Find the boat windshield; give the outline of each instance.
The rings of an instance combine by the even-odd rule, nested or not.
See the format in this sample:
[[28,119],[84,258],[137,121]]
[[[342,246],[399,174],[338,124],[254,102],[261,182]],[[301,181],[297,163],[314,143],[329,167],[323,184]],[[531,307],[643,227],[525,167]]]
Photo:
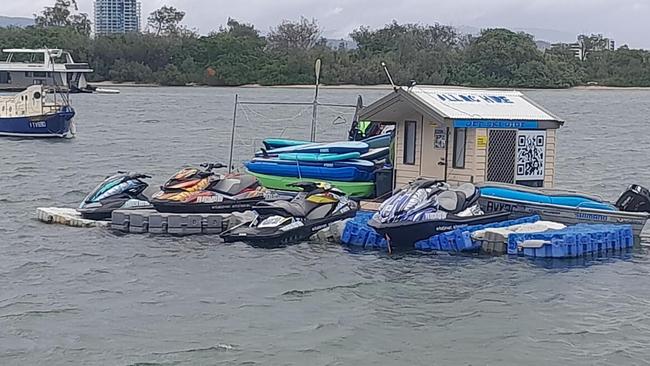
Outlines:
[[18,63],[41,64],[45,64],[45,54],[37,52],[26,52],[24,53],[20,52],[18,53],[14,52],[8,53],[2,52],[0,59],[4,59],[4,63]]

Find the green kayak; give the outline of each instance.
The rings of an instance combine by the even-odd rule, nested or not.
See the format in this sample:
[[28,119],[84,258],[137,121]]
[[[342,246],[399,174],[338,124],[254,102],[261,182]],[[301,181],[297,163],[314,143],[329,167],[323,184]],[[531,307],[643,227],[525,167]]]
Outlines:
[[270,189],[290,191],[296,191],[300,189],[293,187],[288,187],[287,185],[298,181],[325,182],[339,189],[347,194],[350,198],[365,198],[373,196],[375,187],[374,182],[347,182],[324,180],[320,179],[302,178],[268,175],[249,172],[249,173],[257,178],[262,186]]

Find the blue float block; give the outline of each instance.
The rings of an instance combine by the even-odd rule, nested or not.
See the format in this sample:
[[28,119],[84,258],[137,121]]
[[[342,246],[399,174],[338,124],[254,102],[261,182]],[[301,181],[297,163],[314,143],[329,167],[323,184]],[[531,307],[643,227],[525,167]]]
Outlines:
[[378,248],[387,248],[388,245],[386,239],[384,238],[375,231],[373,229],[369,228],[367,236],[365,240],[364,247],[365,248],[371,249]]
[[452,251],[452,247],[447,237],[445,236],[440,236],[440,250],[443,251]]
[[356,241],[356,239],[359,233],[359,227],[352,222],[348,222],[345,227],[341,239],[343,243],[347,244],[351,244]]
[[[510,234],[508,241],[508,254],[523,254],[524,256],[539,257],[568,258],[597,254],[603,254],[626,248],[632,247],[634,242],[631,226],[627,225],[600,225],[580,224],[560,230],[539,233],[517,234]],[[520,253],[518,249],[519,244],[530,239],[546,240],[550,243],[540,248],[524,248]]]
[[354,221],[349,221],[345,227],[342,235],[341,240],[344,244],[356,246],[364,246],[366,242],[367,237],[370,231],[365,227]]
[[481,245],[480,241],[473,241],[470,233],[487,228],[505,227],[525,223],[532,223],[541,220],[537,214],[529,217],[481,225],[468,226],[451,231],[439,234],[425,240],[420,241],[415,244],[415,248],[419,250],[432,250],[456,252],[470,251],[477,250]]

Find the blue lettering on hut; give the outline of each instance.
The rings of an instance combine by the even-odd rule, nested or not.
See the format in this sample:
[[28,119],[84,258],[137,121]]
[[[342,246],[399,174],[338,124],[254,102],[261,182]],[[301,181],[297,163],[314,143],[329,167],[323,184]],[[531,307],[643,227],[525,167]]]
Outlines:
[[399,88],[363,109],[360,119],[396,125],[394,172],[394,188],[400,187],[418,177],[443,179],[453,184],[467,182],[480,183],[489,181],[520,184],[537,187],[553,187],[555,167],[556,130],[563,124],[562,120],[533,102],[521,92],[426,86],[417,86],[409,88]]
[[478,103],[482,102],[489,103],[515,103],[506,96],[500,95],[482,95],[460,94],[452,94],[448,93],[446,94],[437,94],[437,96],[441,101],[446,102],[471,102]]

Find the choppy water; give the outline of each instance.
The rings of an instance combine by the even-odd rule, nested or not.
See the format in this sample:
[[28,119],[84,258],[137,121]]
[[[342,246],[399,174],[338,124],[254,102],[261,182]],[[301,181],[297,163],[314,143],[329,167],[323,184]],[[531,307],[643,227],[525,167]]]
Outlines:
[[[246,100],[311,100],[312,91],[291,89],[151,88],[124,88],[121,95],[74,95],[79,137],[69,141],[0,139],[0,364],[164,365],[449,365],[650,364],[650,255],[643,247],[623,257],[586,261],[537,262],[524,259],[408,255],[392,257],[376,252],[351,253],[338,246],[312,243],[276,250],[254,249],[242,244],[226,245],[211,237],[176,238],[133,235],[118,236],[101,229],[80,229],[42,224],[34,220],[36,206],[75,205],[102,177],[118,169],[147,171],[161,181],[184,164],[226,159],[234,94]],[[528,91],[531,97],[568,121],[559,136],[557,185],[615,197],[631,182],[649,184],[650,91]],[[236,152],[238,160],[248,157],[253,150],[252,136],[307,137],[310,107],[260,107],[240,109]],[[332,124],[343,110],[322,108],[319,135],[325,140],[344,137],[351,114],[343,114],[345,125]],[[323,90],[322,101],[354,104],[356,94],[362,93],[367,103],[385,94],[383,90]]]

